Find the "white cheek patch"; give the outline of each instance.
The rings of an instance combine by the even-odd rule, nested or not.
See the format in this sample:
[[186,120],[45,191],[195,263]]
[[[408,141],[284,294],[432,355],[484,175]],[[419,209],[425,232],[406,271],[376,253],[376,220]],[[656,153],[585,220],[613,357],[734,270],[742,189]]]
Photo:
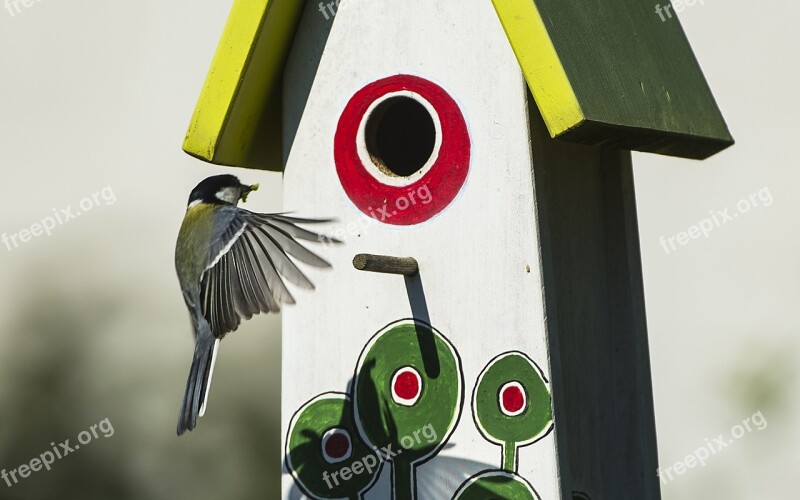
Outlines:
[[235,204],[238,202],[240,193],[238,188],[226,187],[218,191],[215,195],[216,198],[224,202]]

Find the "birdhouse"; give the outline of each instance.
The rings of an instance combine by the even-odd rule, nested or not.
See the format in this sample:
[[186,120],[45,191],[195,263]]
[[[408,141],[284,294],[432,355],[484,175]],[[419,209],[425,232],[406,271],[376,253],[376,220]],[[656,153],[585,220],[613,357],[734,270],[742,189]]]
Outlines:
[[236,0],[183,145],[188,153],[215,164],[282,171],[285,209],[301,217],[335,217],[329,232],[344,245],[322,238],[315,249],[333,263],[333,270],[311,274],[317,290],[296,295],[297,304],[283,310],[282,420],[285,498],[442,499],[660,499],[655,430],[632,167],[631,149],[702,160],[734,143],[677,19],[660,17],[650,4],[634,0],[591,3],[543,0],[439,0],[302,2],[297,0]]

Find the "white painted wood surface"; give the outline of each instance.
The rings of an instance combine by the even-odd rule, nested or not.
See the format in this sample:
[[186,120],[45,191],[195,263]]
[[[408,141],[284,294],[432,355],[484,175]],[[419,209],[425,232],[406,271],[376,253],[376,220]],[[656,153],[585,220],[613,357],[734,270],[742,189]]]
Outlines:
[[[470,396],[479,373],[494,356],[511,349],[525,352],[551,377],[545,326],[542,281],[533,190],[526,85],[490,1],[474,0],[460,2],[421,0],[390,2],[344,0],[333,22],[325,19],[313,1],[305,12],[285,74],[285,141],[292,141],[284,178],[285,208],[304,216],[336,216],[345,232],[346,245],[325,248],[322,253],[334,264],[334,271],[313,274],[317,292],[296,294],[298,305],[285,308],[283,327],[282,436],[293,413],[310,398],[327,391],[345,391],[360,353],[369,338],[386,324],[412,315],[403,277],[355,271],[350,262],[357,252],[415,257],[419,263],[431,324],[451,340],[461,356],[467,393],[461,419],[445,450],[417,470],[419,499],[429,487],[452,494],[467,477],[482,470],[500,467],[500,448],[482,438],[471,417]],[[419,226],[395,227],[372,220],[355,208],[341,188],[334,166],[333,139],[340,113],[352,95],[371,81],[399,73],[415,74],[438,83],[457,100],[466,118],[472,139],[471,171],[463,191],[444,213]],[[561,498],[554,433],[519,451],[519,474],[528,480],[543,499]],[[389,498],[387,470],[365,498]],[[284,475],[284,497],[292,498],[292,476]],[[326,43],[317,69],[313,63],[321,43]]]

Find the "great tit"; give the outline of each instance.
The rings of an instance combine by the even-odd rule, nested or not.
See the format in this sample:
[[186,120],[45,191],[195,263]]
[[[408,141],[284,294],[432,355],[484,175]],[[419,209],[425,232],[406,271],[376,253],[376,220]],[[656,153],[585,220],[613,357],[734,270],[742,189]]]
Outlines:
[[330,220],[296,218],[281,214],[265,214],[252,212],[237,206],[240,200],[245,201],[249,193],[258,189],[258,185],[244,185],[234,175],[217,175],[205,179],[192,190],[177,240],[175,254],[176,269],[184,300],[189,311],[195,335],[195,348],[177,428],[178,435],[195,428],[197,419],[205,413],[211,379],[220,341],[227,333],[236,330],[242,318],[247,319],[258,313],[278,312],[281,304],[293,304],[294,300],[283,279],[303,288],[314,289],[313,284],[289,257],[316,267],[331,267],[328,263],[295,240],[339,242],[296,225],[330,222]]

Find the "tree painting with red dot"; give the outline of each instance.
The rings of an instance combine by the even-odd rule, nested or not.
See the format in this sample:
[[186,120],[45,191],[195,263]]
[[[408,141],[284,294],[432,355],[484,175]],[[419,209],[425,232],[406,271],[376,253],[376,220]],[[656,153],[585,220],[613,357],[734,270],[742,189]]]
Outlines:
[[[339,498],[358,499],[375,481],[382,464],[375,455],[373,450],[363,442],[354,424],[350,397],[346,394],[330,392],[315,397],[296,412],[290,424],[286,444],[285,459],[286,467],[303,493],[312,498],[330,499]],[[346,469],[352,472],[342,477],[342,471]]]
[[415,467],[434,457],[446,442],[459,421],[464,395],[461,362],[455,349],[445,337],[431,326],[419,321],[401,320],[386,327],[376,334],[362,352],[355,375],[353,398],[357,425],[365,441],[372,446],[395,453],[389,458],[392,468],[392,497],[397,500],[410,500],[416,497]]
[[472,409],[476,425],[484,438],[501,446],[501,469],[485,471],[473,476],[463,484],[454,497],[460,500],[485,499],[492,494],[499,498],[540,499],[530,484],[517,474],[519,454],[519,447],[526,446],[542,439],[553,429],[552,399],[547,379],[537,365],[527,356],[520,352],[509,352],[500,355],[490,361],[478,378],[473,394]]

